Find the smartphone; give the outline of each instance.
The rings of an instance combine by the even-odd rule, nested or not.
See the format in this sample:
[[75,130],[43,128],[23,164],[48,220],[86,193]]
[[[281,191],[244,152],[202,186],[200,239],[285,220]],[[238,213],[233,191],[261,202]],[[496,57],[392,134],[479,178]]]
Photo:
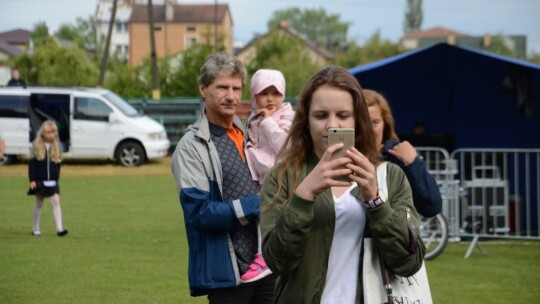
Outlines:
[[355,140],[355,128],[328,128],[328,146],[335,144],[340,142],[344,144],[342,148],[334,153],[332,156],[333,159],[338,158],[345,156],[346,152],[349,148],[354,146]]

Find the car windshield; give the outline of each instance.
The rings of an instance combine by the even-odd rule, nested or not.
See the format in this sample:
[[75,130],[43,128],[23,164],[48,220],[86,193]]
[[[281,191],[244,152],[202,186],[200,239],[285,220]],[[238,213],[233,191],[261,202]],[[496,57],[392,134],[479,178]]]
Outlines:
[[120,97],[114,93],[112,92],[108,92],[102,95],[111,102],[124,114],[129,117],[135,117],[142,116],[142,114],[140,113],[132,106]]

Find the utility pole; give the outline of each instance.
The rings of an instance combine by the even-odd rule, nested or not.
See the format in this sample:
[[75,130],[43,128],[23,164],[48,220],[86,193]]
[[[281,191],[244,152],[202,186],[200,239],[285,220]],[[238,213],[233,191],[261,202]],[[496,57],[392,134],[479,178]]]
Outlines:
[[97,85],[99,87],[103,87],[104,83],[104,78],[107,68],[107,63],[108,63],[110,43],[112,35],[112,30],[115,23],[115,18],[117,7],[117,1],[119,0],[114,0],[113,3],[110,20],[109,23],[107,36],[106,43],[104,48],[103,53],[101,64],[100,72]]
[[157,59],[155,42],[154,31],[153,8],[152,0],[148,0],[148,12],[149,28],[150,36],[151,58],[151,66],[152,88],[152,98],[156,100],[160,100],[160,94],[158,74]]
[[218,33],[217,28],[218,24],[217,17],[217,0],[215,0],[214,9],[214,52],[217,51],[218,43]]

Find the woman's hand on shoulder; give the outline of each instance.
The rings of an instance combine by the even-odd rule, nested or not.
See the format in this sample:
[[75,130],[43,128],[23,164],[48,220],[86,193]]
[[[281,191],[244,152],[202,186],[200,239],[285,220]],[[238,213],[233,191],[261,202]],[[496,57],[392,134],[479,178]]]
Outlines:
[[417,153],[415,148],[413,147],[411,143],[407,141],[403,141],[390,149],[388,151],[389,154],[395,157],[399,160],[406,166],[410,165],[415,159],[417,157]]
[[350,186],[351,182],[340,180],[341,177],[352,174],[351,169],[345,167],[353,161],[347,157],[336,158],[338,159],[332,159],[332,154],[343,146],[342,142],[328,147],[322,156],[319,162],[299,185],[296,190],[296,194],[301,197],[308,200],[314,200],[317,195],[329,188],[334,187],[341,187]]

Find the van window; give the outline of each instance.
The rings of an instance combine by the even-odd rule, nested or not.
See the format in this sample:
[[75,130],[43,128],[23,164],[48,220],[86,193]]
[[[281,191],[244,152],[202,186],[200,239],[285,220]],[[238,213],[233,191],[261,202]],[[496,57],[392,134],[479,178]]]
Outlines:
[[104,97],[112,103],[125,115],[129,117],[133,117],[142,116],[135,108],[117,95],[111,92],[106,92],[108,93],[101,95]]
[[0,117],[9,118],[28,118],[28,106],[29,96],[0,95]]
[[75,97],[75,106],[74,119],[86,120],[99,121],[109,121],[109,114],[114,111],[101,100],[93,98],[81,97]]
[[[59,137],[60,141],[65,148],[69,147],[70,137],[70,124],[69,115],[70,95],[66,94],[33,93],[32,93],[30,97],[30,102],[28,110],[30,123],[30,140],[33,141],[43,121],[48,120],[52,120],[56,122],[58,129]],[[64,150],[65,153],[68,150]]]

